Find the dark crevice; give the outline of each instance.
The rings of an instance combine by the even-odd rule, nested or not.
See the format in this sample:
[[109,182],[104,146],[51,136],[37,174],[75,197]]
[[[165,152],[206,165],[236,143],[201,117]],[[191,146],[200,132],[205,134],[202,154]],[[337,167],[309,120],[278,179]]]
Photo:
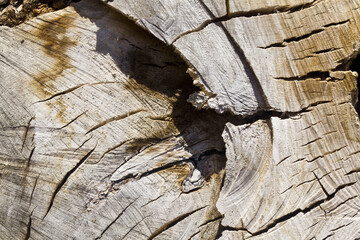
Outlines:
[[301,145],[299,146],[302,147],[303,147],[311,144],[317,141],[322,139],[322,137],[318,137]]
[[[185,164],[192,164],[196,169],[197,167],[197,160],[199,160],[203,158],[204,157],[209,156],[215,154],[225,155],[225,151],[219,151],[216,149],[210,149],[201,154],[197,157],[193,156],[192,158],[185,159],[169,163],[159,167],[150,170],[145,172],[136,174],[137,175],[131,174],[127,175],[120,179],[115,181],[112,181],[113,184],[120,183],[131,178],[135,178],[138,180],[142,178],[150,175],[156,173],[172,168],[175,166],[177,166]],[[130,160],[126,161],[127,162]]]
[[31,231],[32,219],[32,215],[34,210],[32,210],[29,216],[29,220],[28,221],[26,233],[24,239],[24,240],[28,240],[30,237]]
[[104,157],[105,155],[114,150],[118,148],[131,141],[132,140],[126,140],[124,141],[123,141],[120,143],[106,150],[101,156],[98,161],[93,164],[98,164]]
[[30,166],[30,162],[34,152],[35,148],[34,146],[33,149],[32,149],[28,158],[26,168],[28,169]]
[[239,12],[230,13],[230,18],[239,17],[253,17],[258,16],[275,14],[284,13],[291,13],[309,8],[315,5],[315,2],[319,0],[315,0],[309,3],[301,4],[291,6],[285,5],[287,6],[278,6],[255,9],[250,11],[237,11]]
[[200,31],[209,25],[209,24],[223,22],[235,18],[243,17],[247,18],[260,16],[267,15],[282,13],[291,13],[311,7],[312,7],[317,0],[312,1],[314,2],[304,4],[296,5],[291,7],[287,6],[278,6],[262,8],[257,9],[249,11],[239,11],[231,13],[228,0],[226,0],[227,15],[220,17],[216,17],[202,1],[200,1],[204,8],[208,13],[211,19],[205,21],[198,27],[192,30],[187,31],[183,33],[178,36],[172,41],[171,45],[180,38],[186,35],[191,33]]
[[67,181],[71,175],[73,173],[86,161],[93,152],[95,150],[96,146],[90,151],[82,158],[80,160],[69,172],[67,172],[63,178],[58,184],[50,200],[50,204],[49,205],[46,213],[43,218],[44,220],[45,218],[51,209],[53,205],[54,200],[56,196],[60,190]]
[[[132,22],[123,17],[119,12],[103,3],[96,1],[95,7],[88,9],[78,9],[79,14],[88,18],[97,25],[98,29],[97,34],[97,43],[96,50],[103,55],[109,54],[113,58],[119,69],[129,76],[132,82],[127,85],[128,89],[136,96],[143,97],[145,87],[152,90],[152,94],[160,93],[171,98],[177,98],[173,105],[172,111],[170,116],[171,120],[181,134],[188,146],[194,145],[192,125],[202,129],[198,132],[208,133],[211,139],[215,141],[222,141],[221,134],[227,122],[231,122],[237,125],[248,123],[252,123],[258,120],[268,120],[272,117],[287,118],[309,111],[308,108],[295,113],[284,113],[273,111],[260,110],[254,115],[241,118],[230,114],[217,114],[212,110],[204,110],[198,111],[190,104],[186,101],[190,93],[196,92],[198,88],[192,85],[192,79],[188,76],[183,75],[188,67],[185,63],[176,65],[171,65],[177,68],[165,67],[164,63],[159,61],[153,56],[155,52],[160,52],[151,49],[141,50],[134,47],[129,51],[129,43],[122,41],[118,41],[119,35],[112,33],[109,29],[109,25],[126,25],[126,27],[138,30],[142,35],[141,37],[150,41],[156,41],[160,45],[159,41],[149,34],[140,32],[143,31]],[[252,82],[254,88],[258,94],[259,102],[265,107],[267,104],[266,96],[261,96],[261,85],[250,63],[246,57],[243,51],[236,43],[232,37],[220,22],[229,19],[228,17],[218,18],[218,24],[223,28],[226,35],[242,61],[248,75]],[[130,152],[136,152],[145,147],[155,143],[157,140],[167,138],[172,129],[168,128],[161,132],[156,132],[152,138],[135,140],[130,144],[125,144]],[[331,199],[331,195],[325,199],[314,204],[303,210],[300,209],[294,212],[276,220],[272,223],[266,226],[266,228],[255,233],[258,235],[265,232],[279,223],[287,220],[301,212],[305,213],[309,211],[327,200]],[[192,214],[202,208],[184,214],[165,224],[153,233],[148,239],[152,239]],[[139,175],[140,178],[184,163],[193,163],[194,159],[188,159],[181,161],[170,163]],[[109,15],[113,15],[115,20],[104,17],[98,19],[88,12],[94,11],[98,8],[106,8]],[[219,227],[219,235],[224,230],[242,230],[251,234],[250,232],[243,228],[236,229],[225,227]],[[204,153],[210,153],[214,147],[208,145],[208,149],[204,149]],[[173,53],[173,48],[164,48],[167,53]],[[327,78],[325,73],[314,72],[313,75],[325,74],[322,78]],[[177,56],[174,57],[176,63],[183,61]],[[327,102],[319,102],[310,106],[314,106]],[[210,22],[205,24],[201,27],[206,27]],[[122,179],[115,182],[124,181]],[[171,78],[171,84],[168,83]],[[252,13],[256,16],[259,14]],[[117,24],[110,24],[113,22]]]
[[292,13],[294,12],[303,10],[311,7],[315,5],[317,1],[318,1],[320,0],[315,0],[313,1],[308,3],[302,4],[297,5],[299,6],[294,6],[289,9],[289,12]]
[[144,217],[141,221],[137,222],[134,226],[130,228],[127,232],[121,239],[122,240],[126,239],[127,235],[133,231],[133,229],[135,229],[140,223],[144,221],[147,217]]
[[[219,22],[215,24],[221,27],[227,38],[229,42],[238,56],[240,61],[241,61],[244,68],[245,72],[249,79],[255,94],[256,99],[259,104],[259,108],[262,109],[271,109],[271,107],[265,94],[259,79],[258,78],[250,62],[247,58],[246,55],[243,50],[237,43],[233,37],[225,27],[222,23]],[[202,3],[203,7],[208,13],[211,17],[215,18],[215,17],[211,11],[206,5]]]
[[295,186],[296,188],[308,183],[312,182],[316,180],[316,178],[308,180],[307,180],[300,183]]
[[162,197],[163,196],[165,195],[163,194],[160,195],[154,199],[153,199],[149,201],[140,207],[144,207],[155,201],[156,201]]
[[34,185],[32,189],[32,191],[30,196],[29,205],[30,208],[32,200],[33,199],[33,195],[35,191],[35,189],[37,185],[38,180],[40,175],[38,175],[35,180]]
[[241,231],[245,232],[251,235],[252,237],[252,233],[245,228],[241,227],[237,228],[228,226],[223,226],[221,223],[218,229],[217,235],[216,235],[215,239],[218,239],[223,235],[221,234],[225,231],[237,231],[235,232]]
[[[220,151],[216,149],[209,149],[211,150],[207,150],[199,155],[194,155],[190,158],[177,161],[165,164],[159,167],[149,170],[145,172],[140,172],[136,174],[129,174],[125,176],[120,179],[113,181],[112,180],[112,184],[117,184],[125,181],[132,178],[136,178],[138,180],[144,177],[172,168],[176,166],[178,166],[186,164],[192,164],[195,169],[199,167],[197,165],[199,160],[200,162],[202,158],[208,156],[215,154],[221,155],[225,156],[225,151]],[[125,162],[124,163],[128,162],[130,159]],[[133,157],[136,156],[135,154]]]
[[305,231],[310,229],[317,225],[318,223],[319,225],[319,221],[316,222],[307,228],[306,227]]
[[352,170],[349,172],[344,175],[348,175],[356,173],[360,173],[360,168],[358,168],[353,170]]
[[74,151],[75,152],[85,145],[92,137],[89,137],[89,138],[85,140],[82,144],[77,147]]
[[[139,179],[143,177],[145,177],[158,172],[171,168],[175,166],[184,164],[188,163],[192,163],[193,165],[193,159],[188,159],[186,160],[182,160],[173,162],[151,170],[140,174],[136,177]],[[118,182],[117,180],[116,182]]]
[[[340,22],[332,23],[324,25],[319,29],[316,29],[312,31],[311,32],[300,36],[288,38],[284,39],[282,42],[274,43],[264,47],[261,47],[259,48],[266,49],[274,47],[286,47],[287,43],[298,42],[305,39],[310,37],[323,31],[328,27],[330,27],[345,24],[351,20],[346,20]],[[336,50],[337,49],[328,49],[320,51],[316,52],[313,53],[319,53],[331,51]]]
[[230,15],[230,7],[229,0],[225,0],[225,2],[227,17],[231,16]]
[[354,195],[356,196],[351,197],[344,201],[339,204],[330,210],[325,212],[327,213],[331,213],[332,212],[339,207],[347,203],[347,202],[352,200],[353,199],[357,198],[358,196],[359,195]]
[[325,240],[333,236],[335,234],[333,233],[332,233],[328,235],[321,240]]
[[195,160],[203,159],[201,158],[204,157],[216,154],[221,155],[225,155],[225,151],[220,151],[216,149],[212,149],[208,150],[200,154],[199,157],[195,158]]
[[339,48],[328,48],[330,49],[325,49],[317,51],[312,52],[315,54],[320,54],[329,52],[341,49]]
[[164,67],[174,66],[174,64],[168,64],[168,63],[164,65],[160,65],[152,63],[147,63],[139,62],[139,64],[141,64],[145,66],[160,68],[166,68]]
[[163,232],[179,223],[180,222],[191,215],[207,207],[208,206],[205,206],[201,207],[192,211],[181,215],[166,223],[158,229],[151,234],[148,238],[148,240],[152,240],[153,239],[159,235]]
[[87,134],[109,123],[114,121],[118,121],[124,119],[133,115],[140,112],[144,111],[146,110],[140,109],[132,111],[131,111],[124,114],[119,115],[105,120],[106,121],[103,121],[94,126],[85,133]]
[[332,23],[330,23],[322,26],[326,28],[327,27],[335,26],[344,24],[350,22],[350,20],[348,19],[343,21]]
[[329,194],[323,185],[318,177],[315,173],[314,171],[313,173],[322,190],[326,195],[328,198],[329,196]]
[[30,128],[31,122],[34,118],[35,117],[31,117],[30,120],[29,120],[24,133],[24,135],[21,151],[22,151],[25,145],[26,139]]
[[[136,178],[138,180],[144,177],[160,172],[174,167],[177,166],[189,163],[193,164],[195,160],[191,159],[184,159],[186,160],[181,160],[169,163],[159,167],[149,170],[145,172],[134,174],[129,174],[125,176],[120,179],[112,181],[112,184],[117,184],[125,181],[132,178]],[[130,160],[128,160],[124,162],[120,167],[124,164],[128,162]]]
[[353,223],[354,222],[350,222],[347,224],[345,224],[338,227],[330,230],[331,231],[333,232],[345,227],[346,227]]
[[285,42],[280,42],[282,43],[274,43],[264,47],[259,47],[259,48],[263,49],[274,48],[272,47],[280,48],[285,47],[287,46],[283,43]]
[[276,43],[263,47],[262,48],[262,49],[266,49],[274,47],[285,47],[286,45],[285,43],[297,42],[305,39],[308,38],[313,35],[321,32],[325,30],[326,29],[316,29],[307,34],[301,35],[302,36],[288,38],[283,40],[284,41],[280,43]]
[[318,78],[322,79],[320,80],[325,80],[330,77],[330,75],[329,71],[312,71],[314,72],[310,72],[305,75],[294,77],[277,77],[273,78],[276,79],[288,81],[304,81],[313,78],[313,79]]
[[[351,59],[347,65],[349,65],[349,67],[344,67],[352,71],[358,72],[356,73],[360,74],[360,58],[357,52],[355,56],[352,60]],[[357,79],[357,93],[355,97],[354,95],[355,101],[355,108],[359,116],[360,112],[360,101],[359,103],[360,91],[359,92],[360,83],[359,76]]]
[[51,100],[52,99],[59,96],[64,95],[73,91],[87,84],[81,84],[79,85],[78,85],[74,87],[70,88],[66,90],[55,94],[48,98],[41,100],[40,100],[34,103],[39,103]]
[[84,112],[80,114],[70,121],[58,129],[62,129],[65,128],[75,121],[87,112],[86,110],[85,112]]
[[309,163],[310,163],[322,158],[325,156],[335,153],[345,148],[347,146],[345,145],[343,146],[328,152],[326,152],[322,155],[320,155],[312,159],[308,160],[305,161]]
[[198,228],[214,222],[216,222],[224,218],[224,216],[219,216],[215,218],[207,221],[198,226]]
[[194,239],[192,238],[195,237],[197,235],[202,231],[199,230],[193,233],[193,234],[189,236],[188,240]]

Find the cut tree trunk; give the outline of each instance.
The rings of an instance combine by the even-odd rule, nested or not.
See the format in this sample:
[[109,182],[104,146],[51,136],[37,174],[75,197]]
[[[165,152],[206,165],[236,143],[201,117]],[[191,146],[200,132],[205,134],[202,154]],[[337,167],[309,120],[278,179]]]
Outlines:
[[360,239],[360,120],[355,108],[358,100],[357,73],[349,68],[360,49],[360,0],[241,0],[191,0],[177,1],[83,0],[61,10],[41,15],[15,27],[0,26],[0,239],[270,239]]

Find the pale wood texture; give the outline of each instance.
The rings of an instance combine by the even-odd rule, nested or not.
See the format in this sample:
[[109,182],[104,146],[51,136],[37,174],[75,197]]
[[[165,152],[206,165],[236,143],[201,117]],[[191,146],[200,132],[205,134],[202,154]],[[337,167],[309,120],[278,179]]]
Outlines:
[[[177,16],[186,16],[189,10],[185,7],[182,14],[170,12],[165,21],[175,22],[178,27],[177,37],[173,43],[176,49],[197,72],[199,76],[196,80],[196,84],[202,87],[203,93],[196,97],[196,106],[209,107],[219,112],[230,111],[238,115],[246,115],[253,114],[259,109],[273,110],[283,112],[296,112],[318,102],[336,98],[333,92],[342,91],[347,87],[340,86],[333,87],[331,83],[333,79],[329,77],[329,72],[343,69],[347,62],[357,54],[359,47],[360,34],[357,22],[360,20],[359,3],[353,0],[343,1],[287,1],[286,5],[276,8],[277,2],[268,1],[246,1],[241,3],[244,9],[237,7],[232,7],[235,3],[229,2],[230,9],[234,9],[229,16],[221,18],[214,14],[212,9],[205,4],[201,5],[211,17],[200,26],[189,27],[188,18],[183,20]],[[160,39],[164,39],[173,32],[172,28],[163,27],[153,15],[146,15],[139,6],[133,12],[126,1],[117,0],[110,3],[125,14],[135,18],[137,22],[149,22],[151,26],[140,24]],[[160,1],[154,1],[149,9],[159,9]],[[200,18],[201,14],[195,14]],[[344,82],[345,86],[349,84]]]
[[354,107],[357,101],[357,73],[349,70],[349,65],[358,53],[360,46],[360,1],[346,0],[226,1],[222,0],[148,1],[117,0],[105,2],[98,0],[83,0],[62,10],[37,17],[13,28],[0,27],[0,215],[0,239],[347,239],[360,239],[359,203],[360,121]]
[[[186,74],[186,65],[163,44],[103,3],[91,1],[82,1],[73,7],[45,15],[14,28],[3,27],[0,32],[1,76],[1,187],[0,192],[1,220],[0,239],[22,239],[30,234],[31,239],[79,239],[112,238],[141,239],[158,236],[165,239],[174,238],[188,238],[197,231],[199,237],[207,235],[214,239],[220,220],[205,224],[209,220],[220,216],[215,205],[221,182],[225,160],[221,132],[224,124],[233,118],[222,118],[211,112],[199,114],[185,100],[191,92],[191,81]],[[205,154],[209,149],[215,152]],[[121,175],[123,168],[127,173]]]
[[359,124],[352,105],[348,103],[339,105],[331,103],[324,103],[311,108],[308,111],[286,119],[272,117],[267,121],[258,121],[254,123],[237,126],[228,123],[223,135],[227,146],[227,160],[225,181],[217,205],[220,212],[224,214],[223,225],[237,229],[243,233],[243,237],[257,236],[261,239],[310,239],[314,236],[320,239],[324,238],[330,234],[334,239],[341,239],[341,235],[353,239],[359,236],[359,227],[358,213],[360,209],[358,194],[360,190],[357,172],[359,168],[360,143]]

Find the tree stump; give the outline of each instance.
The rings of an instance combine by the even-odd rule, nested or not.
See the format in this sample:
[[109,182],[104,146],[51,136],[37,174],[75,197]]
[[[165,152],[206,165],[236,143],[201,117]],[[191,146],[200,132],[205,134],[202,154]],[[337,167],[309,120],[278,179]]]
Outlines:
[[82,0],[63,9],[38,16],[14,27],[0,26],[0,239],[270,239],[360,239],[359,202],[360,184],[360,120],[355,108],[358,100],[357,73],[351,65],[360,50],[360,2],[355,0],[245,0],[241,1],[193,0],[176,1]]

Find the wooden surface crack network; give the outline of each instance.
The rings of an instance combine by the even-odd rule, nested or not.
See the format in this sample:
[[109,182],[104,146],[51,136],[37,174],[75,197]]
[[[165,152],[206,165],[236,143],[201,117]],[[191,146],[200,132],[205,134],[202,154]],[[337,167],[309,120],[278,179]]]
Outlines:
[[0,215],[0,239],[308,239],[360,239],[359,224],[360,120],[355,108],[358,98],[356,58],[360,50],[359,1],[355,0],[259,0],[243,1],[227,0],[165,1],[157,0],[137,2],[124,0],[105,1],[97,0],[82,0],[58,11],[37,16],[13,28],[0,26]]

